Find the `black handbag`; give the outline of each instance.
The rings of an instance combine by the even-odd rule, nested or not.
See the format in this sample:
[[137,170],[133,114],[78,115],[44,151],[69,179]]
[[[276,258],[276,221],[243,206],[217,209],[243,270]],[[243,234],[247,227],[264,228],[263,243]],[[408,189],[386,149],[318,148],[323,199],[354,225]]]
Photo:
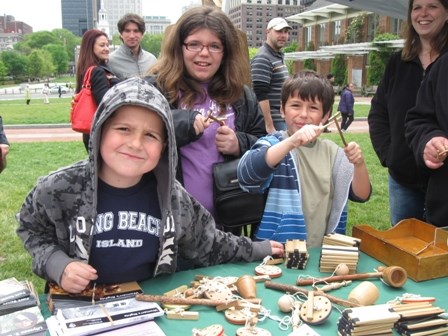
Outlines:
[[237,168],[239,159],[213,164],[214,194],[215,220],[217,224],[223,225],[225,227],[239,227],[251,224],[258,224],[261,220],[263,214],[265,203],[265,196],[262,194],[255,194],[249,193],[241,189],[237,177]]

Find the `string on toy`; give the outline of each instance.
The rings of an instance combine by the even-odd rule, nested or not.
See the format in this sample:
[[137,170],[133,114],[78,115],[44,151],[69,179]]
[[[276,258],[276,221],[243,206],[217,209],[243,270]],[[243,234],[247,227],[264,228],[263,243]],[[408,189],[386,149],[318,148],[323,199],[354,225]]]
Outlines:
[[[315,288],[317,284],[327,284],[329,283],[325,280],[321,279],[308,275],[299,275],[298,278],[297,282],[299,282],[301,280],[307,280],[311,279],[312,281],[311,287]],[[334,276],[335,270],[330,277]]]
[[265,318],[268,318],[274,321],[278,322],[279,329],[280,329],[283,331],[287,331],[289,328],[291,324],[291,316],[287,315],[282,318],[272,314],[270,310],[267,310],[266,313]]

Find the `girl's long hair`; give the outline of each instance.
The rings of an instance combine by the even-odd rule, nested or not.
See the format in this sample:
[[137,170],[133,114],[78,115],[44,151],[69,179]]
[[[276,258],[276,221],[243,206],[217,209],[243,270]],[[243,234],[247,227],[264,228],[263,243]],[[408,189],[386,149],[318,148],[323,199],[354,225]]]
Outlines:
[[148,74],[156,76],[157,83],[171,104],[175,104],[181,94],[182,103],[191,108],[198,99],[205,99],[207,92],[203,92],[203,85],[188,74],[183,62],[183,43],[189,35],[200,29],[209,29],[217,35],[224,47],[224,52],[221,65],[216,73],[208,84],[208,95],[222,107],[226,104],[232,104],[241,97],[244,91],[244,85],[243,74],[250,72],[249,58],[241,57],[244,51],[237,31],[230,19],[220,10],[212,7],[204,6],[190,9],[181,16],[175,25],[171,26],[166,32],[162,44],[161,53],[158,60],[150,70]]

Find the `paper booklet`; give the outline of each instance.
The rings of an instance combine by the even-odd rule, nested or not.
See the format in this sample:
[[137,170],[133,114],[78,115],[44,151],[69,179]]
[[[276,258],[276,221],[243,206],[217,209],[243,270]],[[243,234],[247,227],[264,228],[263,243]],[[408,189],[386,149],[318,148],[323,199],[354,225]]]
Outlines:
[[134,298],[119,300],[102,304],[102,303],[74,308],[59,309],[56,314],[47,319],[47,325],[54,335],[76,335],[78,336],[94,334],[103,331],[110,330],[151,320],[164,314],[164,312],[158,304],[153,302],[149,302],[139,301]]

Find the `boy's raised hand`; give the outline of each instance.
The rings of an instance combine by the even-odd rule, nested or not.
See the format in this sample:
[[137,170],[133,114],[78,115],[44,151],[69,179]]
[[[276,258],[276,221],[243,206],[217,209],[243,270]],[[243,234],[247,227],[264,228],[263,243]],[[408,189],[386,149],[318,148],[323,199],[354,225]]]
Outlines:
[[351,163],[356,166],[362,164],[364,164],[364,159],[361,148],[356,142],[349,142],[345,148],[344,146],[344,151],[350,163]]
[[292,135],[289,138],[295,148],[296,148],[311,142],[321,135],[323,131],[322,127],[317,125],[307,124],[302,127],[298,130]]

